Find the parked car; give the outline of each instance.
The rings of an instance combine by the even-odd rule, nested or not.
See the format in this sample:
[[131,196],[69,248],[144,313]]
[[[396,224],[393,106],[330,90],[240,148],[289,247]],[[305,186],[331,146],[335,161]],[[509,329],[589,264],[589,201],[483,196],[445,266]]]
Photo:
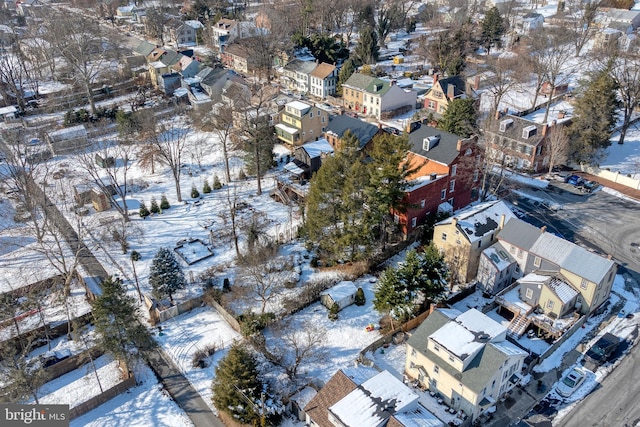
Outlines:
[[621,339],[610,333],[606,333],[585,353],[585,365],[591,369],[590,365],[596,368],[608,361],[611,356],[619,346]]
[[382,130],[388,133],[398,136],[402,135],[402,131],[396,128],[392,127],[383,127]]
[[581,386],[584,381],[586,377],[586,373],[582,370],[578,368],[573,368],[568,374],[563,377],[556,387],[556,391],[559,395],[564,397],[568,397],[572,394]]
[[572,185],[577,186],[581,185],[585,182],[584,181],[580,176],[576,175],[571,175],[565,179],[565,182]]

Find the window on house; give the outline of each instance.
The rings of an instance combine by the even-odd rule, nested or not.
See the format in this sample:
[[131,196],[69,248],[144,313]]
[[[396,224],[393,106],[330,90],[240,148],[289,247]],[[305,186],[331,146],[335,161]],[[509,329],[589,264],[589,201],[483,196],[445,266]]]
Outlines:
[[435,365],[434,366],[434,373],[437,374],[439,373],[439,366]]
[[459,239],[457,239],[456,242],[457,245],[461,245],[461,240]]
[[309,117],[312,118],[313,118],[313,112],[308,113],[310,114]]
[[510,249],[510,253],[514,254],[516,253],[516,249],[515,246],[511,245],[509,251]]
[[477,170],[475,170],[473,174],[473,182],[477,182],[479,178],[479,171]]
[[411,220],[411,227],[415,228],[417,224],[417,218],[415,217],[414,216]]
[[534,263],[533,263],[535,267],[540,267],[541,263],[541,258],[537,256],[535,256],[534,261]]
[[446,233],[442,233],[441,239],[444,241],[448,240],[447,239],[447,235]]
[[434,345],[434,349],[437,353],[438,352],[440,351],[440,347],[438,345]]
[[492,242],[494,239],[494,235],[492,232],[490,239]]
[[476,247],[481,248],[482,242],[482,240],[478,241],[478,246]]
[[450,362],[454,362],[455,360],[453,356],[449,355],[448,359],[449,359]]
[[414,362],[410,362],[410,369],[414,369],[415,367],[415,366]]
[[454,192],[455,190],[455,180],[451,180],[450,183],[449,192]]
[[457,170],[457,165],[452,165],[451,172],[451,177],[456,176]]
[[441,200],[445,200],[446,196],[446,189],[443,189],[441,192]]
[[529,289],[526,289],[526,293],[525,294],[527,299],[531,299],[533,296],[533,290],[531,288],[527,288]]
[[586,290],[588,286],[588,281],[586,279],[582,279],[581,282],[581,289]]
[[435,102],[430,100],[429,102],[428,100],[428,104],[427,108],[433,110],[437,109],[436,108],[436,104]]
[[417,353],[415,349],[413,347],[411,351],[411,356],[414,357],[415,357]]
[[554,307],[554,301],[552,300],[548,300],[547,304],[547,308],[550,310],[552,310]]
[[518,258],[522,258],[523,256],[523,250],[519,248],[518,251]]
[[426,203],[425,199],[422,199],[420,203],[420,205],[422,209],[424,208]]
[[325,123],[325,116],[322,116],[321,121],[323,123]]

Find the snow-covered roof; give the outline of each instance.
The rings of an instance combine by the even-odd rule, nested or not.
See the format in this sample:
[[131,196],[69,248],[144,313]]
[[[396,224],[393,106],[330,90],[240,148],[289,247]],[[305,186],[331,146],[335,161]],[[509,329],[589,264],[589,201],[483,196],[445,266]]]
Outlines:
[[195,29],[197,29],[204,28],[203,24],[199,21],[197,20],[188,20],[183,23]]
[[284,167],[284,169],[294,174],[298,175],[302,175],[305,171],[299,167],[295,162],[288,162]]
[[324,153],[333,153],[334,151],[333,147],[329,143],[325,138],[321,138],[315,141],[309,142],[303,145],[302,148],[306,151],[310,158],[314,158],[319,157]]
[[560,299],[564,305],[570,302],[578,295],[578,291],[576,290],[570,285],[561,279],[553,276],[547,285]]
[[79,125],[75,126],[61,129],[48,133],[49,138],[53,140],[57,140],[77,138],[86,137],[87,135],[87,131],[84,125]]
[[503,342],[492,343],[488,344],[490,345],[507,356],[527,356],[528,354],[527,352],[516,346],[508,341],[501,341]]
[[316,396],[317,392],[314,388],[307,386],[300,390],[292,396],[291,395],[291,400],[295,400],[300,408],[304,408],[314,396]]
[[9,114],[13,114],[17,113],[18,109],[14,106],[6,106],[8,107],[4,107],[0,108],[0,116],[3,116]]
[[322,292],[321,295],[329,295],[335,301],[339,301],[345,298],[351,297],[356,291],[357,287],[353,281],[342,281],[331,288],[327,290]]
[[485,344],[500,335],[506,332],[506,328],[476,309],[471,309],[455,317],[455,320],[446,324],[432,334],[430,338],[437,343],[462,360],[477,353]]
[[515,259],[509,255],[508,251],[504,250],[504,248],[498,243],[482,251],[483,255],[489,258],[498,270],[498,271],[502,271],[505,269],[515,261]]
[[280,129],[289,134],[294,134],[299,131],[299,129],[291,127],[288,126],[282,123],[280,123],[275,125],[276,128]]
[[490,201],[471,206],[457,213],[452,217],[446,219],[436,224],[437,225],[451,224],[457,220],[457,227],[470,242],[474,242],[480,239],[487,234],[494,232],[498,229],[502,216],[505,215],[504,223],[515,217],[513,213],[505,203],[501,201]]
[[287,107],[289,107],[293,108],[297,110],[303,110],[307,109],[311,107],[310,105],[300,101],[295,100],[297,101],[293,101],[286,104]]
[[393,417],[405,427],[444,427],[444,423],[419,403],[415,409],[400,413],[396,413]]
[[365,382],[328,409],[345,425],[364,427],[377,427],[394,413],[408,409],[416,404],[419,396],[391,374],[385,370]]

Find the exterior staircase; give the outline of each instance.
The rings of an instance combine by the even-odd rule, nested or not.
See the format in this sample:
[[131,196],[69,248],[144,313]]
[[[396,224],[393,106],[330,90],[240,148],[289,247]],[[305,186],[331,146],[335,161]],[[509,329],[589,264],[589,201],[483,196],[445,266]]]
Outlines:
[[507,330],[508,335],[515,339],[521,337],[527,329],[531,322],[530,318],[525,314],[518,314],[513,318],[508,327]]

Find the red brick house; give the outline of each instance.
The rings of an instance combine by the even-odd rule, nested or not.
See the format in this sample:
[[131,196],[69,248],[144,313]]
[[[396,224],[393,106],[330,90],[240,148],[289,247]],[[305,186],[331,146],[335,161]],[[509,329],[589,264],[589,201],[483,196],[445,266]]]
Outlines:
[[477,143],[477,135],[466,139],[423,124],[419,124],[408,134],[411,147],[406,160],[415,171],[408,178],[411,183],[405,199],[409,207],[406,212],[394,212],[394,218],[406,236],[411,234],[426,222],[429,215],[461,209],[478,198],[481,183],[480,170],[480,150]]

